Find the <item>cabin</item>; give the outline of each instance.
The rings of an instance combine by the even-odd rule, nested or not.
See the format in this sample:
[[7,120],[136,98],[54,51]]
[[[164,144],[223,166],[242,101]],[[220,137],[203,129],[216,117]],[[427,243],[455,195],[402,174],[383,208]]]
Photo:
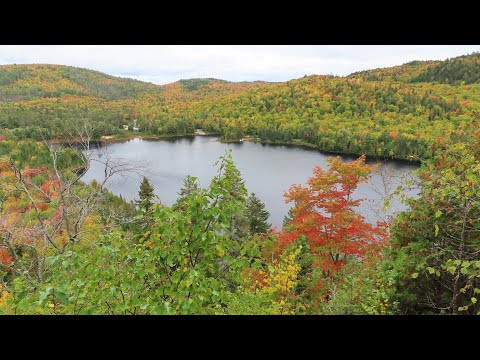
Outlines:
[[201,136],[205,136],[206,134],[204,130],[200,128],[196,128],[194,134],[197,135]]
[[125,130],[129,130],[129,126],[127,125],[123,125],[123,129]]

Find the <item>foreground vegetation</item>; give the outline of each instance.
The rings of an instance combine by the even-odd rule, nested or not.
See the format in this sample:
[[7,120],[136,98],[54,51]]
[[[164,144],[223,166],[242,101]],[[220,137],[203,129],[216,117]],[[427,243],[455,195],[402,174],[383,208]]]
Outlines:
[[[168,208],[154,197],[154,190],[146,177],[141,183],[138,202],[129,204],[105,191],[101,182],[82,184],[70,169],[79,161],[92,161],[67,148],[59,148],[30,140],[20,141],[3,137],[0,143],[3,155],[0,164],[0,275],[1,283],[0,312],[6,314],[441,314],[479,314],[478,295],[480,291],[480,261],[478,257],[480,242],[480,135],[457,132],[456,145],[437,144],[432,159],[422,165],[418,175],[423,179],[420,197],[410,202],[410,209],[389,222],[369,224],[355,209],[362,200],[352,200],[350,194],[375,171],[375,166],[366,165],[364,156],[345,164],[338,158],[329,158],[329,169],[315,168],[307,184],[292,186],[284,195],[293,208],[282,230],[271,229],[264,206],[254,194],[249,195],[230,152],[218,159],[216,175],[208,188],[201,188],[193,175],[186,178],[176,203]],[[128,171],[127,167],[105,161],[108,175],[117,170]],[[29,151],[13,152],[15,142]],[[34,167],[40,157],[45,165]]]

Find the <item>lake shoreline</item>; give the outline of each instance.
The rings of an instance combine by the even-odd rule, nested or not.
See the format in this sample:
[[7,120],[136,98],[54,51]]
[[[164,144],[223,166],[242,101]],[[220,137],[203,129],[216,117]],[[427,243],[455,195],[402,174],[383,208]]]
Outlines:
[[[244,139],[247,141],[254,143],[258,143],[263,145],[278,146],[282,146],[296,148],[300,148],[308,150],[312,150],[320,152],[320,153],[332,156],[339,156],[358,157],[362,155],[357,153],[335,152],[323,150],[319,148],[312,144],[306,143],[284,142],[264,141],[253,139]],[[393,161],[400,162],[408,164],[412,164],[421,165],[422,161],[420,160],[402,158],[394,157],[382,157],[367,155],[366,158],[369,161],[378,161],[382,162],[389,161]]]
[[[217,137],[195,136],[182,139],[166,141],[138,140],[127,141],[104,146],[105,151],[92,145],[90,157],[104,157],[107,153],[110,158],[145,165],[146,175],[154,187],[157,195],[166,206],[174,205],[182,183],[187,175],[196,176],[201,187],[208,187],[217,172],[215,164],[225,151],[231,150],[235,164],[238,168],[249,192],[254,192],[266,205],[271,217],[269,221],[276,225],[281,226],[284,216],[288,211],[291,204],[285,204],[283,194],[294,184],[304,184],[316,166],[323,168],[328,167],[327,155],[313,148],[304,149],[298,146],[270,145],[245,141],[239,144],[228,144],[218,141]],[[374,173],[369,181],[360,187],[356,196],[369,199],[362,208],[362,213],[374,221],[377,216],[370,207],[374,207],[376,212],[381,211],[376,206],[375,201],[379,202],[379,194],[373,189],[382,190],[381,173]],[[119,176],[112,179],[107,188],[111,192],[129,201],[138,199],[138,191],[142,178],[136,174],[128,174],[128,176]],[[402,174],[413,172],[417,167],[412,163],[396,161],[386,161],[381,166],[392,170],[393,189],[401,180]],[[100,162],[94,162],[82,179],[87,182],[95,179],[101,182],[105,171]],[[356,158],[353,156],[344,156],[343,160],[349,162]],[[395,202],[393,210],[400,210],[404,208]]]
[[[95,144],[97,146],[103,146],[114,143],[120,143],[127,142],[134,139],[139,139],[147,141],[170,141],[184,138],[207,137],[218,137],[218,142],[228,144],[242,144],[242,141],[230,141],[220,140],[220,134],[212,134],[206,133],[201,135],[197,134],[167,135],[156,135],[139,133],[118,137],[112,137],[92,139],[91,143]],[[316,147],[315,145],[307,143],[291,142],[282,142],[265,140],[261,140],[257,138],[244,138],[245,142],[257,143],[262,145],[277,146],[282,146],[294,148],[300,148],[319,152],[326,155],[333,156],[338,156],[357,157],[362,155],[356,153],[334,152],[323,150]],[[378,161],[383,162],[388,161],[392,161],[409,164],[421,165],[422,161],[421,160],[391,157],[382,157],[367,155],[367,161]],[[79,139],[70,140],[62,139],[54,139],[47,142],[51,144],[59,144],[64,145],[77,144],[77,145],[83,142]]]
[[[120,143],[129,141],[135,139],[139,138],[137,139],[156,141],[173,139],[178,138],[191,137],[198,136],[193,134],[191,135],[158,135],[146,134],[138,133],[125,136],[123,135],[119,137],[113,136],[114,137],[107,136],[109,137],[94,138],[90,140],[91,143],[100,144],[100,145],[112,143]],[[77,145],[83,142],[80,138],[70,139],[60,138],[48,140],[46,141],[50,144],[54,144],[65,145],[75,144]]]

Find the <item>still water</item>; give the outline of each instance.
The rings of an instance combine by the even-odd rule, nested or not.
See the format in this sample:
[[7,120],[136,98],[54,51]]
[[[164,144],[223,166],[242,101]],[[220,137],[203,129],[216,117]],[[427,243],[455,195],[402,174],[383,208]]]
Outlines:
[[[327,168],[327,154],[314,150],[278,145],[265,145],[248,142],[233,144],[220,143],[216,137],[197,136],[190,138],[182,138],[164,141],[151,141],[135,139],[122,143],[115,143],[90,150],[92,158],[128,163],[127,167],[140,167],[142,174],[146,175],[154,186],[156,194],[163,204],[172,205],[175,201],[179,190],[186,175],[196,176],[203,187],[207,187],[216,172],[215,162],[228,148],[232,149],[233,158],[242,175],[249,193],[254,192],[265,204],[271,215],[269,220],[273,225],[282,226],[283,219],[291,205],[284,202],[283,193],[293,184],[303,184],[312,174],[312,169],[316,166]],[[396,161],[389,161],[381,165],[379,169],[384,175],[374,173],[367,184],[361,184],[354,194],[355,198],[366,198],[359,210],[368,220],[374,222],[406,207],[396,198],[385,212],[382,208],[382,198],[395,190],[403,178],[415,179],[411,172],[417,168],[416,164]],[[115,194],[120,195],[127,200],[133,200],[137,198],[141,175],[135,172],[130,172],[113,176],[107,183],[107,188]],[[81,180],[88,182],[92,180],[102,181],[105,173],[105,166],[93,160],[91,167]],[[409,196],[415,196],[418,192],[417,187],[405,192]],[[347,162],[356,158],[351,156],[341,156]]]

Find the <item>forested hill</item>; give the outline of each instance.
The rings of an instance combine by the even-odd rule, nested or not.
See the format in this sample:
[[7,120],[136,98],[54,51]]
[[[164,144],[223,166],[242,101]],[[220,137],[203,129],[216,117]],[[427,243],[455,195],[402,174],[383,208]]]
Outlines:
[[163,91],[157,98],[167,102],[186,101],[197,101],[209,98],[213,99],[217,97],[233,94],[239,94],[248,90],[263,87],[272,83],[262,81],[248,82],[231,82],[219,79],[205,78],[197,78],[193,79],[183,79],[173,83],[160,86]]
[[380,81],[403,82],[412,82],[413,79],[422,74],[428,69],[433,66],[438,65],[441,61],[413,61],[402,65],[384,68],[380,68],[356,72],[349,75],[348,78],[359,79],[366,81]]
[[0,102],[29,100],[41,98],[59,97],[69,95],[91,96],[109,100],[133,98],[144,92],[158,92],[162,89],[153,84],[126,78],[122,78],[109,75],[96,71],[68,66],[58,65],[34,64],[32,65],[8,65],[0,66]]
[[455,85],[464,84],[472,84],[480,82],[480,54],[479,52],[468,55],[462,56],[444,61],[425,69],[425,70],[413,79],[414,82],[435,82]]
[[96,125],[95,136],[107,135],[124,136],[123,125],[131,125],[135,119],[140,126],[142,133],[156,135],[178,135],[193,134],[195,127],[203,127],[207,132],[220,134],[225,141],[236,141],[248,134],[264,142],[304,144],[326,151],[405,159],[418,159],[430,157],[430,145],[440,138],[448,142],[452,133],[462,128],[475,128],[478,124],[480,107],[479,54],[473,54],[443,61],[414,61],[403,65],[354,73],[346,77],[314,75],[279,83],[255,82],[232,82],[216,79],[187,79],[164,85],[159,85],[116,77],[89,70],[57,65],[16,65],[0,66],[0,127],[11,129],[16,137],[62,137],[68,125],[85,119]]
[[386,81],[410,83],[418,82],[439,83],[456,85],[480,83],[480,54],[479,52],[461,56],[441,61],[414,61],[398,66],[363,71],[352,73],[349,78],[361,79],[367,81]]
[[132,79],[113,76],[97,71],[69,66],[42,64],[33,64],[31,65],[6,65],[0,66],[0,102],[25,101],[43,98],[58,98],[72,95],[88,97],[94,97],[104,100],[134,99],[147,94],[155,95],[163,99],[182,99],[195,100],[214,95],[223,95],[261,86],[268,83],[264,82],[246,82],[234,83],[219,79],[205,78],[181,80],[163,86]]

